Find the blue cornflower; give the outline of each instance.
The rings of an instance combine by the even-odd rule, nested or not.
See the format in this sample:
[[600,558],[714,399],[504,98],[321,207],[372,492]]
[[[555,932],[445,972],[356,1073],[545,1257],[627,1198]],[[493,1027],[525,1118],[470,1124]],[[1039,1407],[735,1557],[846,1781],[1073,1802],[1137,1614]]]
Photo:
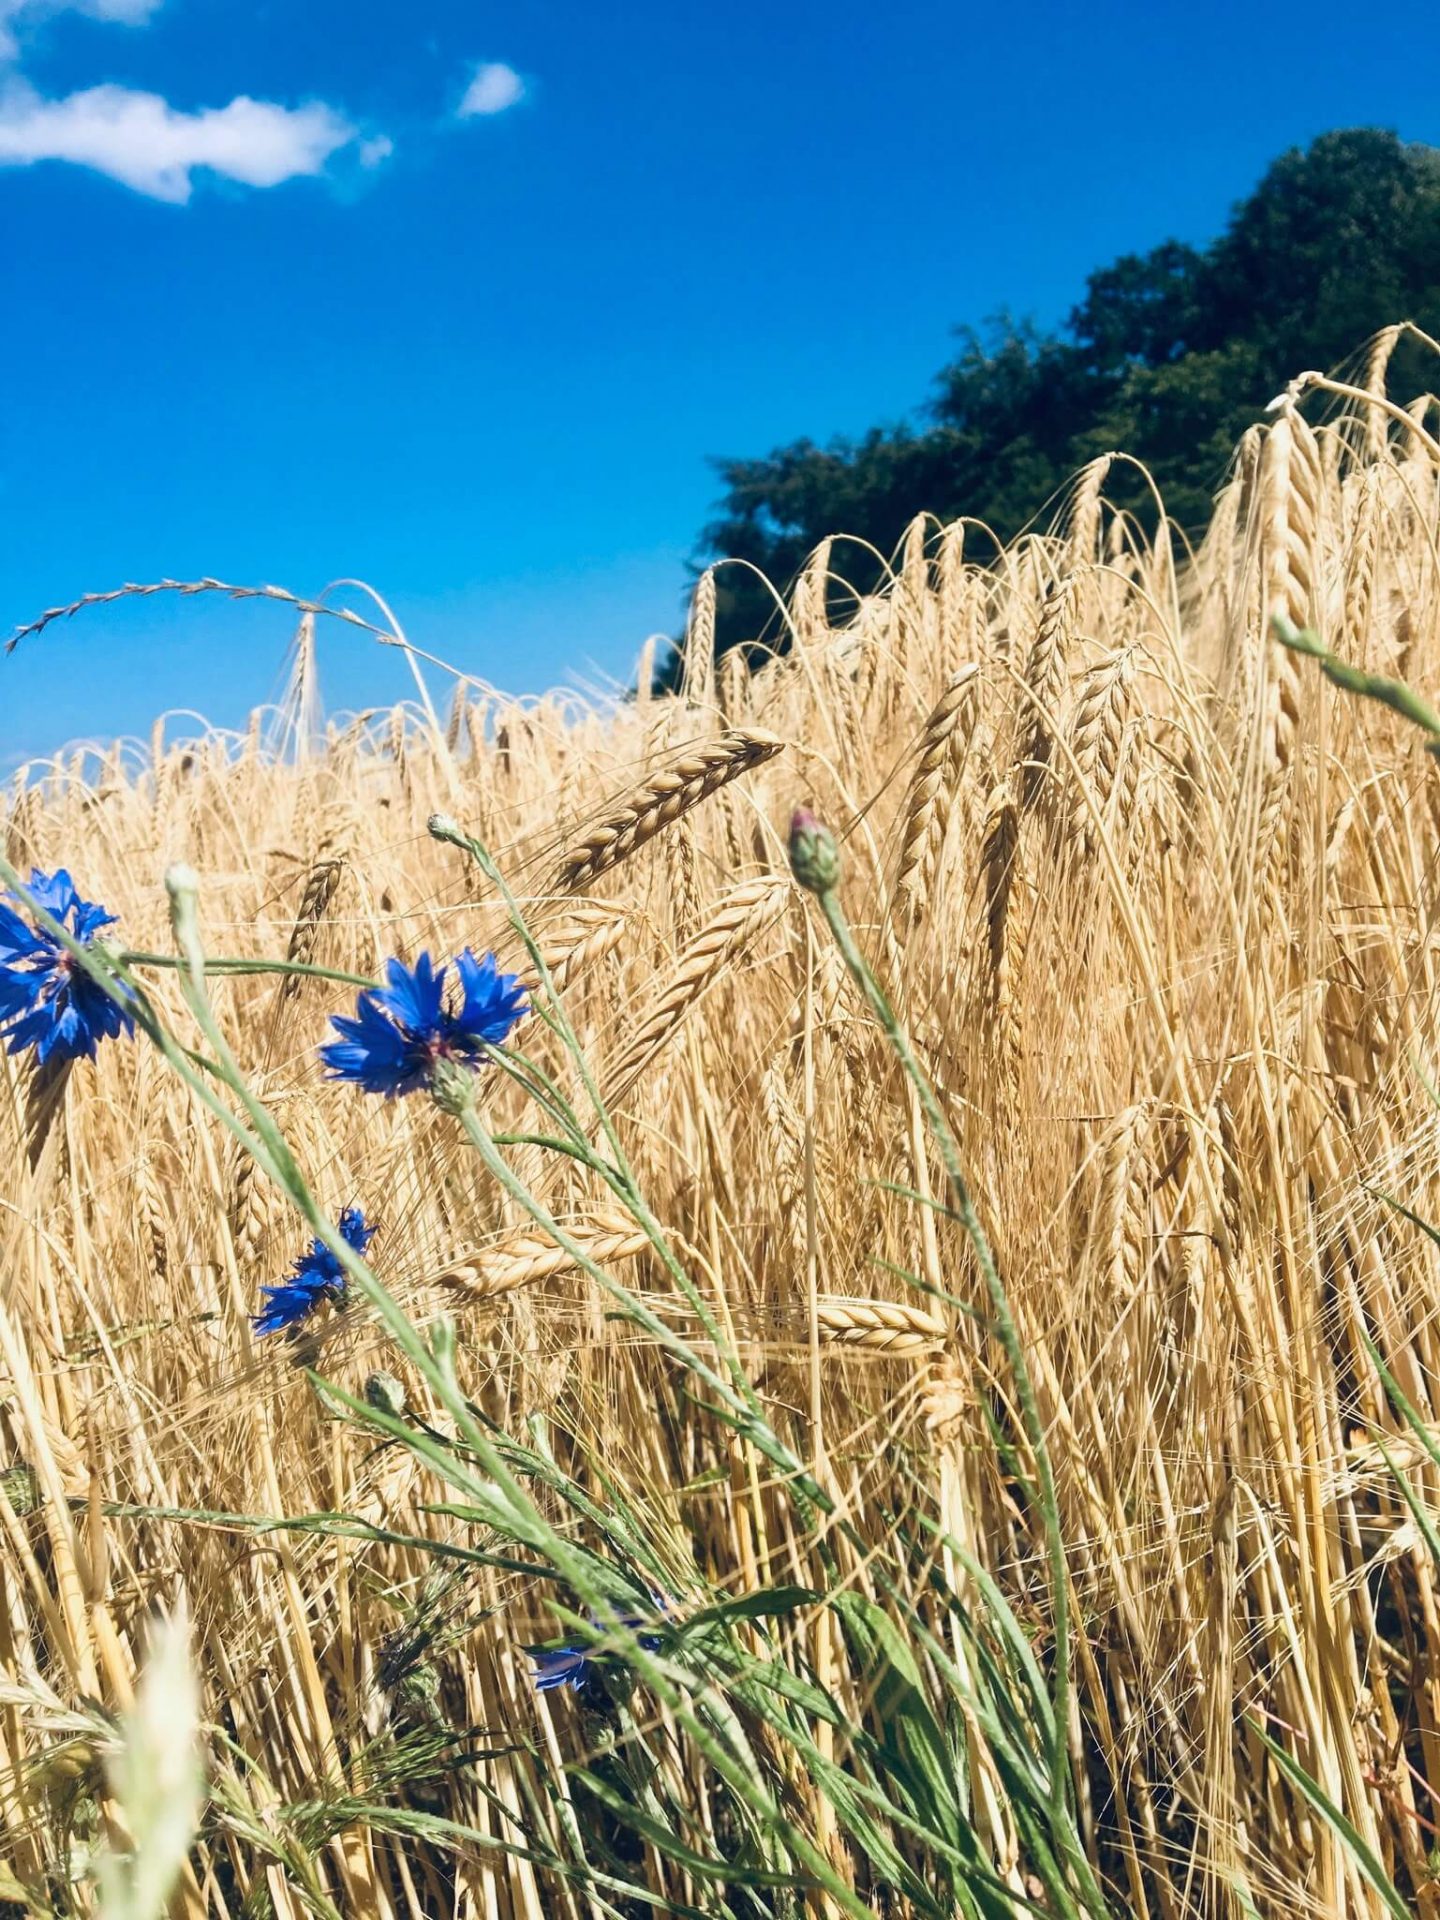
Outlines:
[[[563,1645],[555,1648],[533,1647],[525,1649],[534,1664],[533,1680],[537,1691],[543,1692],[568,1686],[578,1693],[585,1689],[598,1672],[601,1657],[595,1649],[573,1645]],[[625,1613],[616,1616],[616,1624],[631,1631],[654,1624],[639,1614]],[[663,1645],[663,1635],[653,1632],[637,1633],[638,1645],[647,1652],[657,1653]],[[663,1614],[670,1611],[669,1604],[657,1596],[656,1605]],[[599,1633],[605,1631],[604,1624],[592,1616],[591,1623]]]
[[436,969],[428,953],[421,953],[412,971],[394,957],[386,963],[387,988],[362,992],[357,999],[355,1019],[332,1015],[332,1024],[342,1038],[319,1048],[331,1078],[356,1082],[364,1090],[391,1098],[428,1086],[440,1061],[453,1061],[472,1068],[478,1066],[487,1047],[502,1043],[526,1010],[525,994],[517,976],[501,973],[492,953],[479,960],[467,949],[454,962],[460,988],[459,1005],[452,1011],[445,1006],[446,965]]
[[[0,896],[0,1031],[6,1032],[12,1055],[33,1047],[40,1066],[94,1056],[100,1039],[134,1031],[131,1015],[108,996],[46,928],[31,926],[17,911],[23,904],[13,895]],[[60,869],[51,876],[33,869],[29,885],[34,898],[83,945],[89,945],[99,931],[115,922],[102,906],[80,899],[68,870]]]
[[553,1649],[533,1649],[529,1654],[535,1665],[534,1682],[537,1691],[547,1691],[568,1686],[578,1692],[588,1684],[591,1677],[591,1662],[587,1650],[572,1646],[563,1646]]
[[[261,1289],[266,1305],[252,1322],[255,1333],[262,1336],[302,1322],[323,1299],[337,1299],[345,1292],[346,1278],[339,1258],[323,1241],[316,1239],[305,1254],[295,1262],[290,1278],[278,1285]],[[352,1207],[340,1213],[339,1234],[359,1255],[364,1255],[376,1229],[367,1225],[362,1210]]]

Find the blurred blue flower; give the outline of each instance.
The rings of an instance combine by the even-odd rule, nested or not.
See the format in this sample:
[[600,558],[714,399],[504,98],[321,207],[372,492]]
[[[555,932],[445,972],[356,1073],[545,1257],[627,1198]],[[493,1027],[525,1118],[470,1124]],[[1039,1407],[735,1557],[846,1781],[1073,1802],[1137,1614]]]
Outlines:
[[394,957],[386,963],[387,988],[362,992],[357,998],[356,1017],[331,1016],[341,1039],[322,1046],[319,1051],[331,1078],[354,1082],[364,1090],[391,1098],[416,1091],[430,1084],[437,1063],[445,1059],[476,1068],[488,1047],[502,1043],[526,1010],[525,994],[517,976],[501,973],[492,953],[479,960],[467,949],[455,963],[460,989],[459,1005],[451,1012],[444,1003],[448,967],[436,969],[428,953],[421,953],[412,971]]
[[[541,1692],[568,1686],[578,1693],[584,1689],[597,1674],[605,1655],[596,1649],[570,1645],[554,1648],[532,1647],[526,1649],[536,1668],[533,1677],[536,1690]],[[636,1613],[625,1613],[615,1616],[615,1624],[632,1631],[657,1624]],[[638,1645],[647,1652],[657,1653],[663,1645],[663,1636],[652,1631],[637,1633]],[[605,1623],[592,1616],[591,1623],[599,1634],[605,1632]],[[657,1605],[662,1612],[669,1612],[668,1604],[657,1598]]]
[[569,1645],[552,1649],[534,1649],[529,1653],[535,1665],[534,1682],[537,1691],[547,1691],[568,1686],[578,1692],[587,1685],[591,1677],[591,1660],[586,1650]]
[[[31,926],[21,915],[22,902],[8,894],[0,897],[0,1031],[5,1032],[12,1055],[33,1047],[39,1064],[68,1062],[83,1057],[93,1058],[100,1039],[134,1031],[132,1018],[87,973],[45,928]],[[80,899],[68,870],[61,869],[50,875],[33,869],[28,887],[33,896],[81,945],[89,945],[99,931],[115,922],[102,906]]]
[[[346,1278],[338,1256],[318,1238],[295,1263],[290,1276],[281,1284],[260,1289],[265,1302],[262,1312],[252,1318],[255,1333],[262,1336],[302,1322],[323,1299],[337,1299],[345,1292]],[[340,1236],[363,1257],[377,1229],[367,1225],[361,1209],[345,1208],[339,1219]]]

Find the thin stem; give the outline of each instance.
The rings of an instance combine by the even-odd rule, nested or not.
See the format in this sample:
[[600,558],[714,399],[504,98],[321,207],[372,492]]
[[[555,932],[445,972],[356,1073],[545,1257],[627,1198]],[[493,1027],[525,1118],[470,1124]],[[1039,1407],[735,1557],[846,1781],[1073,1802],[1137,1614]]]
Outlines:
[[[725,1361],[734,1395],[744,1409],[745,1423],[757,1429],[766,1426],[759,1402],[737,1354],[731,1351],[711,1310],[644,1201],[617,1130],[592,1075],[548,966],[511,890],[486,848],[452,821],[438,814],[429,821],[431,836],[464,850],[502,895],[512,926],[530,956],[546,999],[545,1017],[571,1058],[614,1159],[609,1168],[597,1157],[590,1163],[628,1207],[699,1320],[715,1350]],[[531,1216],[546,1225],[537,1201],[523,1189],[509,1189]],[[502,1160],[502,1183],[513,1176]],[[799,1469],[795,1461],[785,1471]]]
[[834,885],[815,894],[848,970],[860,986],[912,1084],[940,1150],[955,1215],[970,1240],[990,1298],[995,1328],[1014,1377],[1021,1415],[1039,1479],[1039,1498],[1045,1533],[1054,1618],[1054,1667],[1055,1723],[1052,1739],[1050,1791],[1052,1815],[1060,1832],[1069,1832],[1069,1763],[1067,1746],[1070,1682],[1070,1635],[1067,1570],[1053,1472],[1035,1391],[1018,1330],[988,1238],[977,1215],[961,1165],[958,1146],[930,1082],[920,1066],[905,1031],[854,939]]
[[[237,975],[266,974],[293,975],[323,979],[377,992],[381,983],[367,977],[294,961],[269,960],[258,957],[220,957],[206,956],[205,967],[208,973]],[[184,971],[190,963],[182,957],[138,951],[124,950],[113,956],[118,964],[128,967],[139,966]]]

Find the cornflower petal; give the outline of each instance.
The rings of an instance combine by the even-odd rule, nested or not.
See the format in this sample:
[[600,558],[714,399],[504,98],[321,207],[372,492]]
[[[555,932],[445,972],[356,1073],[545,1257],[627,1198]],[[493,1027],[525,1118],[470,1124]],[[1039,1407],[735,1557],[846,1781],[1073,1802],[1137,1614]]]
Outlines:
[[[298,1258],[285,1282],[260,1289],[265,1303],[261,1313],[253,1317],[252,1325],[257,1335],[265,1335],[304,1320],[322,1300],[339,1298],[346,1290],[346,1277],[338,1256],[321,1240],[315,1239],[306,1253]],[[367,1224],[362,1210],[354,1206],[343,1210],[338,1224],[341,1237],[358,1253],[364,1255],[377,1229]]]
[[30,959],[46,951],[46,946],[38,934],[27,925],[7,902],[5,898],[0,898],[0,965]]
[[[12,1054],[33,1048],[39,1065],[94,1057],[99,1040],[134,1031],[130,1013],[75,964],[71,954],[42,926],[31,926],[21,914],[25,904],[13,895],[0,899],[0,1029]],[[88,946],[101,929],[115,921],[99,904],[82,900],[67,869],[49,875],[32,869],[28,891],[38,906],[62,924],[77,943]]]
[[381,1009],[378,995],[367,990],[358,996],[355,1019],[332,1015],[331,1023],[343,1039],[322,1046],[319,1053],[332,1078],[355,1081],[365,1090],[391,1097],[417,1090],[425,1081],[432,1058],[425,1044],[395,1024]]
[[44,975],[33,969],[26,969],[0,964],[0,1021],[29,1009],[40,995],[45,983]]
[[38,904],[56,919],[63,922],[73,907],[88,904],[80,901],[72,877],[67,869],[60,868],[52,876],[32,868],[28,890]]
[[362,1210],[357,1207],[348,1207],[342,1211],[339,1222],[340,1235],[355,1251],[363,1256],[375,1234],[376,1228],[367,1224]]
[[489,1045],[500,1045],[527,1010],[526,994],[518,976],[500,972],[494,954],[488,953],[478,960],[467,948],[455,962],[463,993],[462,1004],[455,1018],[457,1026],[467,1034]]
[[253,1317],[252,1324],[255,1333],[260,1337],[299,1323],[309,1316],[327,1290],[320,1287],[301,1283],[288,1282],[276,1286],[262,1287],[261,1291],[265,1304],[260,1314]]
[[386,962],[386,987],[360,992],[353,1017],[332,1016],[331,1024],[340,1038],[319,1048],[330,1077],[355,1083],[365,1091],[395,1098],[430,1085],[441,1060],[477,1068],[487,1048],[504,1039],[524,1010],[524,996],[517,977],[500,973],[492,954],[479,961],[467,950],[456,963],[460,986],[459,1006],[453,1013],[444,1006],[448,966],[436,967],[428,953],[420,954],[412,970],[396,957]]
[[578,1692],[589,1682],[592,1670],[590,1656],[584,1648],[563,1646],[558,1648],[529,1650],[535,1669],[533,1679],[537,1691],[544,1692],[567,1686]]
[[386,964],[388,987],[376,993],[375,1000],[397,1025],[413,1036],[422,1037],[439,1026],[443,1012],[443,995],[447,972],[446,967],[435,968],[428,952],[421,952],[412,973],[398,958],[391,957]]

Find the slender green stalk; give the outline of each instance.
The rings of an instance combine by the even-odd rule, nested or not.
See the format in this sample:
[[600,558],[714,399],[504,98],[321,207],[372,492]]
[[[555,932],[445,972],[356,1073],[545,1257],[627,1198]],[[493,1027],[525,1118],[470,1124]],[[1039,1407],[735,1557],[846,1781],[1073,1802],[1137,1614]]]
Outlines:
[[839,853],[832,836],[809,815],[797,814],[791,837],[792,863],[798,881],[815,895],[845,965],[867,999],[911,1083],[940,1150],[954,1213],[970,1241],[990,1299],[994,1325],[1013,1375],[1022,1418],[1039,1482],[1039,1502],[1045,1533],[1054,1624],[1055,1723],[1051,1756],[1052,1813],[1058,1832],[1070,1831],[1070,1772],[1067,1746],[1070,1682],[1070,1634],[1067,1569],[1054,1477],[1035,1391],[1019,1333],[989,1240],[974,1208],[954,1135],[905,1031],[853,936],[838,895]]
[[[206,956],[206,970],[212,974],[253,975],[267,974],[300,976],[326,980],[372,991],[378,990],[380,983],[367,977],[296,961],[267,959],[260,957],[226,957]],[[185,970],[190,964],[183,956],[158,954],[142,951],[122,950],[114,956],[118,964],[127,968],[140,966],[165,970]]]
[[1340,688],[1388,707],[1424,730],[1430,737],[1426,744],[1428,752],[1440,754],[1440,714],[1406,683],[1390,677],[1371,674],[1336,656],[1313,629],[1296,629],[1284,616],[1276,615],[1271,623],[1275,638],[1288,649],[1316,659],[1324,676]]
[[[197,877],[185,867],[167,873],[182,993],[215,1058],[200,1072],[166,1029],[127,967],[106,947],[82,945],[36,901],[1,855],[0,876],[102,991],[127,1010],[210,1113],[240,1141],[269,1177],[286,1192],[317,1238],[335,1254],[346,1274],[453,1419],[462,1448],[443,1445],[362,1403],[350,1401],[354,1413],[406,1445],[475,1504],[466,1513],[535,1553],[550,1572],[592,1607],[606,1605],[593,1556],[551,1526],[506,1458],[517,1450],[503,1448],[485,1431],[459,1387],[453,1366],[453,1341],[440,1326],[428,1347],[389,1292],[320,1208],[267,1107],[250,1090],[209,1003],[205,977],[211,969],[199,938]],[[634,1633],[623,1631],[626,1660],[684,1727],[716,1774],[802,1868],[807,1882],[825,1891],[843,1913],[864,1920],[866,1910],[828,1857],[769,1791],[736,1721],[710,1689],[692,1700],[684,1674],[648,1652]],[[462,1118],[463,1129],[497,1179],[580,1265],[719,1397],[719,1412],[814,1503],[829,1504],[760,1414],[752,1393],[738,1393],[637,1300],[595,1266],[506,1165],[474,1111],[474,1079],[466,1073],[458,1100],[455,1085],[436,1087],[437,1102]],[[636,1214],[701,1310],[704,1306],[649,1213]],[[461,1458],[461,1448],[479,1461],[488,1479],[479,1480]],[[218,1094],[216,1081],[237,1100],[245,1120]],[[628,1170],[622,1169],[627,1196],[638,1202]],[[597,1155],[591,1164],[610,1176]]]
[[[514,930],[525,946],[545,993],[545,1016],[570,1057],[609,1148],[613,1163],[609,1168],[597,1157],[590,1163],[630,1209],[717,1352],[725,1358],[734,1391],[752,1420],[763,1421],[758,1401],[738,1357],[732,1353],[717,1320],[644,1201],[617,1130],[592,1075],[551,974],[516,899],[487,849],[446,816],[434,815],[428,825],[432,836],[467,853],[503,897]],[[520,1191],[512,1195],[550,1232],[558,1232],[553,1223],[535,1211],[538,1201]],[[576,1116],[577,1144],[586,1138]],[[504,1185],[511,1176],[508,1167],[498,1176]],[[613,1284],[600,1275],[600,1282],[613,1290]]]

